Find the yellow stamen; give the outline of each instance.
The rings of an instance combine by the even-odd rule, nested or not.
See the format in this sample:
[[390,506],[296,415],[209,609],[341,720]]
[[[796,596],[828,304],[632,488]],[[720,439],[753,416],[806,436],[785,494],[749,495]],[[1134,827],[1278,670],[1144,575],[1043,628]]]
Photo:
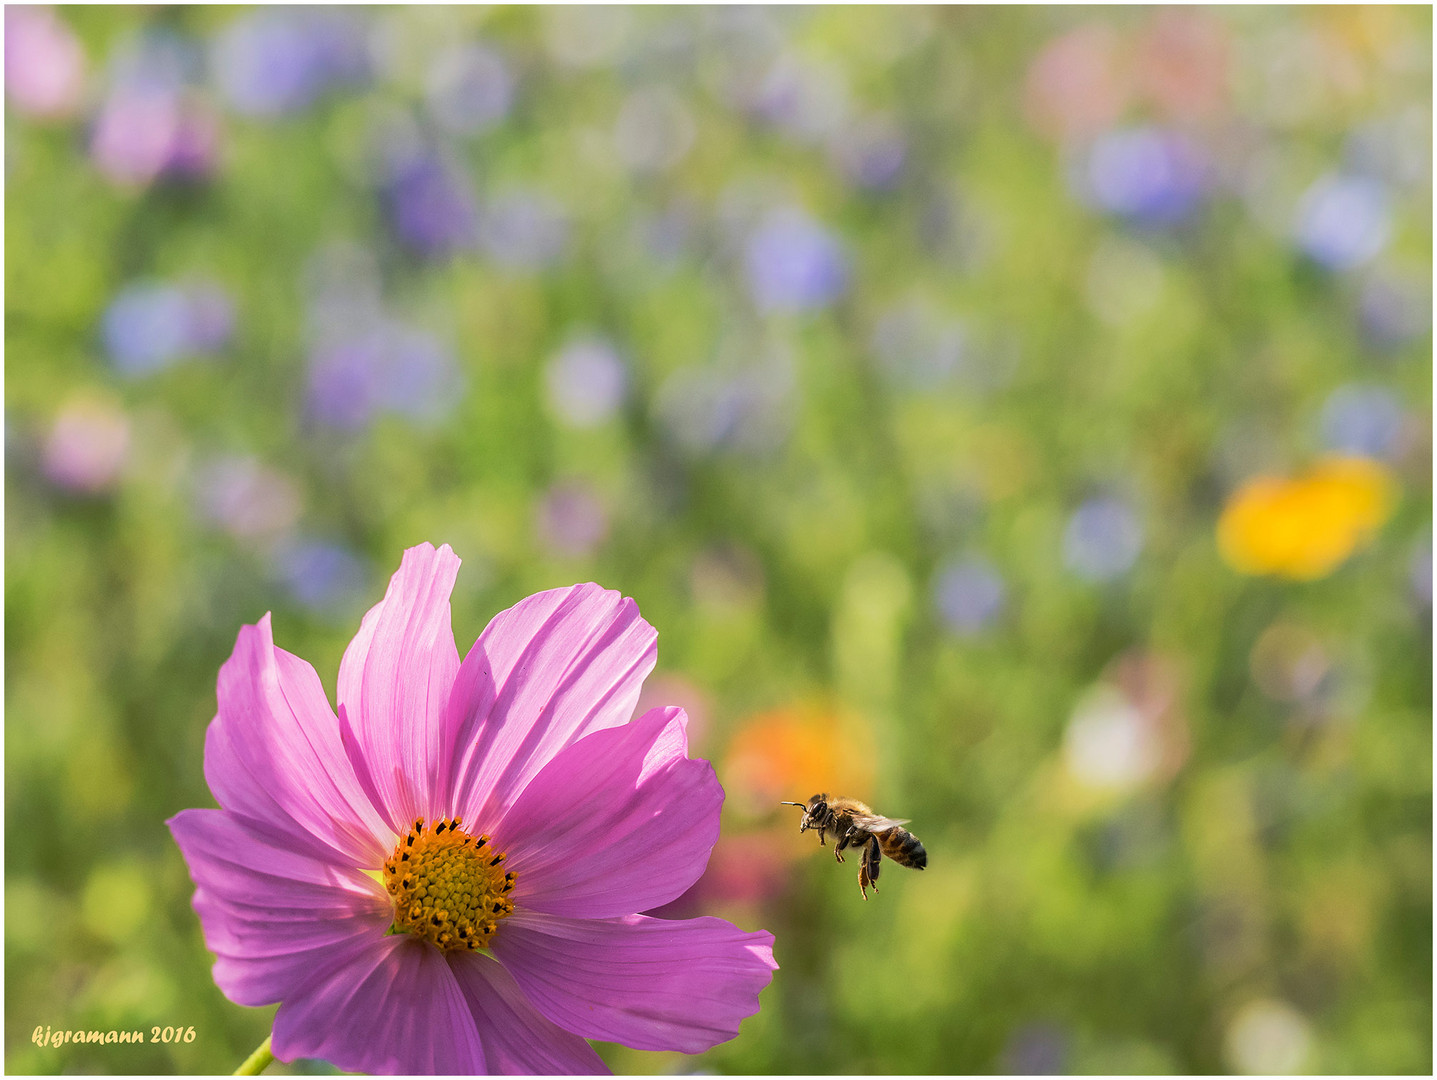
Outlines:
[[514,906],[507,894],[514,888],[515,874],[504,870],[504,853],[479,855],[491,839],[488,835],[473,837],[462,829],[460,818],[438,820],[431,831],[420,818],[384,864],[383,883],[395,910],[393,930],[412,933],[444,950],[486,948],[497,928],[497,922],[512,913]]

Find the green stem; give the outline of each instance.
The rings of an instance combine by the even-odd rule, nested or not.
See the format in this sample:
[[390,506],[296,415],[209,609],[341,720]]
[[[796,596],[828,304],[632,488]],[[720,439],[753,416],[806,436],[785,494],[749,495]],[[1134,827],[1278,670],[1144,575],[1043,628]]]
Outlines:
[[237,1076],[242,1075],[259,1075],[275,1059],[271,1047],[271,1037],[267,1037],[233,1074]]

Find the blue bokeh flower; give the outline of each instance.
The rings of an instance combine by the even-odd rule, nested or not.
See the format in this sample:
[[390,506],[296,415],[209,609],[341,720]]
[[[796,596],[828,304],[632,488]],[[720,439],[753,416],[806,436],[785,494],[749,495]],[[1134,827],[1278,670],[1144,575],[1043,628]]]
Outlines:
[[1086,500],[1071,516],[1064,531],[1063,546],[1065,564],[1079,577],[1091,581],[1109,581],[1121,576],[1130,569],[1141,552],[1144,541],[1142,524],[1131,506],[1124,500],[1109,495]]
[[825,307],[840,298],[848,288],[850,272],[847,254],[833,233],[798,210],[780,210],[769,213],[749,237],[745,254],[745,264],[752,298],[761,310],[781,312],[799,312]]
[[1391,233],[1390,206],[1385,186],[1370,177],[1331,173],[1320,178],[1309,187],[1299,203],[1294,231],[1297,244],[1306,255],[1327,269],[1335,271],[1349,270],[1370,261],[1385,248]]
[[1157,227],[1175,225],[1189,218],[1201,206],[1208,184],[1208,165],[1206,155],[1198,144],[1185,135],[1154,127],[1116,129],[1097,138],[1087,152],[1085,167],[1077,181],[1080,196],[1097,208],[1141,225]]
[[163,282],[136,282],[123,289],[111,303],[102,317],[101,334],[112,364],[123,376],[138,377],[153,374],[188,356],[217,353],[226,346],[233,332],[233,311],[227,293],[212,284],[177,285]]
[[961,636],[972,635],[990,626],[1004,610],[1007,600],[1007,589],[1001,576],[991,563],[978,555],[969,555],[949,560],[941,567],[934,581],[933,592],[934,603],[941,620],[948,629]]

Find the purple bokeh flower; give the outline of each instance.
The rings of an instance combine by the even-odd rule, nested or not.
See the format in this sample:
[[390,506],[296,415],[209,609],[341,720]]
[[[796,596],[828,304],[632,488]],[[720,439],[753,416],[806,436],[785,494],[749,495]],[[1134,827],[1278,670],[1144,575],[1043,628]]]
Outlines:
[[219,119],[213,109],[197,101],[182,101],[164,164],[161,169],[161,177],[193,181],[203,180],[215,172],[220,163],[222,138]]
[[1378,385],[1346,384],[1333,391],[1323,406],[1320,420],[1324,445],[1328,450],[1376,458],[1391,458],[1398,449],[1405,415],[1400,400],[1392,391]]
[[420,151],[394,163],[384,196],[392,225],[399,240],[420,255],[441,258],[474,245],[478,237],[479,212],[469,177],[458,164],[446,156],[432,151]]
[[196,492],[198,509],[203,518],[239,539],[262,539],[279,535],[295,524],[303,507],[298,487],[288,477],[251,457],[224,457],[207,463],[196,472]]
[[212,174],[219,164],[222,139],[218,115],[196,86],[201,65],[199,49],[192,40],[173,32],[152,30],[122,44],[110,62],[111,84],[94,117],[91,128],[89,150],[96,168],[111,182],[122,187],[138,188],[160,179],[201,180]]
[[700,454],[724,449],[761,457],[784,443],[794,425],[795,379],[790,363],[783,356],[775,356],[768,362],[728,371],[689,365],[674,371],[661,386],[655,400],[656,413],[674,441],[688,450]]
[[1383,348],[1394,348],[1424,336],[1432,326],[1432,284],[1429,276],[1424,281],[1416,276],[1377,274],[1363,285],[1359,302],[1360,319],[1365,334],[1372,343]]
[[304,109],[333,86],[361,83],[370,73],[364,23],[353,13],[342,9],[268,8],[243,13],[228,24],[215,40],[211,57],[214,76],[221,94],[234,110],[247,116],[272,117]]
[[123,376],[138,377],[155,373],[190,355],[215,354],[227,345],[233,330],[233,311],[227,294],[216,285],[200,283],[181,285],[142,282],[129,285],[116,296],[102,317],[102,336],[111,362]]
[[1304,194],[1298,206],[1295,233],[1296,242],[1303,252],[1320,265],[1332,271],[1348,270],[1370,261],[1386,247],[1391,231],[1389,198],[1385,187],[1379,181],[1363,176],[1328,174],[1316,181]]
[[55,11],[45,7],[12,4],[5,7],[4,77],[7,100],[19,112],[40,119],[64,119],[77,112],[83,100],[85,80],[85,56],[83,47],[64,21]]
[[561,557],[588,557],[603,541],[609,532],[609,516],[603,500],[587,485],[580,482],[569,481],[556,484],[542,497],[537,510],[537,532],[546,549]]
[[[631,256],[634,261],[628,264],[649,275],[659,277],[666,276],[697,251],[702,219],[694,207],[681,200],[676,200],[663,208],[654,210],[638,209],[629,219],[623,237],[615,247],[615,253]],[[626,281],[630,272],[626,267],[624,272]]]
[[1412,553],[1409,569],[1409,581],[1413,597],[1423,611],[1432,609],[1433,593],[1433,546],[1430,530],[1420,538]]
[[1093,206],[1141,225],[1166,227],[1188,219],[1203,201],[1208,183],[1208,160],[1200,147],[1186,136],[1156,128],[1140,127],[1116,130],[1100,136],[1089,149],[1085,169],[1078,179],[1079,194]]
[[448,547],[408,550],[383,600],[366,615],[339,668],[337,717],[311,665],[273,645],[269,615],[242,630],[218,681],[219,708],[206,737],[206,776],[222,809],[186,809],[168,822],[196,884],[195,902],[220,989],[239,1005],[279,1004],[271,1044],[279,1059],[321,1058],[342,1069],[384,1073],[593,1073],[606,1071],[586,1038],[693,1054],[734,1036],[773,975],[772,934],[744,932],[717,918],[662,920],[635,914],[676,899],[700,877],[717,838],[723,793],[708,762],[688,757],[684,710],[662,706],[631,720],[642,682],[654,665],[656,635],[631,601],[591,584],[537,594],[495,617],[462,662],[453,642],[448,601],[460,562]]
[[1142,525],[1129,503],[1114,497],[1097,497],[1084,502],[1071,516],[1064,532],[1063,547],[1065,563],[1078,577],[1092,581],[1108,581],[1119,577],[1130,569],[1141,552],[1144,540]]
[[324,341],[311,353],[308,374],[308,409],[311,415],[325,425],[346,430],[357,430],[367,425],[382,407],[383,370],[385,363],[381,344],[368,336]]
[[444,419],[462,396],[465,382],[450,350],[431,334],[395,321],[380,320],[322,340],[310,354],[308,411],[323,424],[346,430],[359,430],[383,412],[392,412],[419,423],[430,423]]
[[433,335],[421,330],[396,325],[387,334],[387,343],[389,352],[384,389],[385,404],[388,409],[420,425],[444,419],[463,395],[464,380],[452,352]]
[[987,627],[1000,615],[1006,604],[1007,591],[1002,578],[991,564],[976,555],[949,561],[941,569],[934,583],[934,602],[941,619],[950,630],[961,635],[971,635]]
[[473,135],[491,128],[502,120],[511,106],[514,92],[514,78],[507,63],[497,51],[480,44],[470,42],[451,47],[435,57],[425,82],[427,104],[437,123],[448,132],[459,135]]
[[303,608],[318,614],[333,615],[343,614],[355,606],[361,592],[368,584],[369,568],[364,559],[343,545],[315,539],[291,538],[279,545],[274,554],[275,570],[280,583],[292,599]]
[[1016,1075],[1060,1075],[1069,1071],[1068,1064],[1071,1054],[1071,1035],[1062,1027],[1052,1022],[1036,1021],[1023,1024],[1012,1032],[1003,1051],[1001,1065],[1002,1071]]
[[834,235],[799,211],[783,210],[770,213],[747,240],[745,262],[751,294],[756,304],[766,311],[804,311],[827,306],[844,294],[850,281],[847,255]]
[[850,109],[847,81],[841,68],[830,62],[810,59],[793,52],[781,53],[761,82],[749,90],[748,108],[758,117],[799,142],[814,143],[838,134],[846,123]]
[[949,382],[961,371],[967,348],[967,334],[961,322],[936,314],[920,304],[909,302],[890,309],[880,317],[873,330],[871,346],[879,361],[881,374],[901,389],[922,391],[931,390]]
[[183,287],[186,304],[186,338],[190,347],[199,353],[217,353],[227,346],[234,332],[235,316],[233,304],[228,293],[214,283],[196,282]]
[[1422,192],[1430,190],[1432,166],[1432,126],[1429,109],[1412,100],[1393,112],[1370,119],[1353,128],[1345,139],[1343,158],[1346,170],[1380,179],[1399,189],[1406,188]]
[[149,183],[161,173],[169,159],[180,130],[179,96],[167,88],[118,88],[106,98],[95,120],[91,137],[90,152],[96,166],[105,177],[118,185],[139,187]]
[[840,132],[833,140],[832,153],[842,171],[851,183],[870,190],[883,191],[893,189],[901,178],[907,155],[907,144],[901,131],[889,117],[875,116],[866,119]]
[[107,98],[97,117],[92,133],[91,155],[98,170],[117,186],[139,188],[159,179],[200,180],[212,175],[219,162],[221,137],[217,118],[207,107],[165,90],[120,90]]
[[212,175],[219,162],[221,137],[217,118],[206,106],[163,88],[121,88],[107,97],[94,122],[89,153],[99,171],[114,184],[138,189],[160,178],[198,180]]
[[485,205],[480,221],[480,242],[483,249],[495,262],[507,268],[524,271],[543,269],[557,263],[564,255],[568,242],[568,222],[562,207],[549,197],[534,192],[514,191],[497,196]]
[[569,342],[549,363],[546,370],[548,399],[552,412],[567,425],[578,428],[587,428],[603,423],[616,413],[625,400],[628,378],[625,364],[611,344],[600,339],[580,338]]

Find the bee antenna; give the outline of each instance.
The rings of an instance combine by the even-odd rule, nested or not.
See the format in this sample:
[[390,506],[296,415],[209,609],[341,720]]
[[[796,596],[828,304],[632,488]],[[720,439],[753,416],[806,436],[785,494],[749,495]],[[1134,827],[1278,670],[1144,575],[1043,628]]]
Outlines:
[[802,808],[806,808],[806,804],[798,802],[781,801],[780,805],[791,805],[796,806]]

